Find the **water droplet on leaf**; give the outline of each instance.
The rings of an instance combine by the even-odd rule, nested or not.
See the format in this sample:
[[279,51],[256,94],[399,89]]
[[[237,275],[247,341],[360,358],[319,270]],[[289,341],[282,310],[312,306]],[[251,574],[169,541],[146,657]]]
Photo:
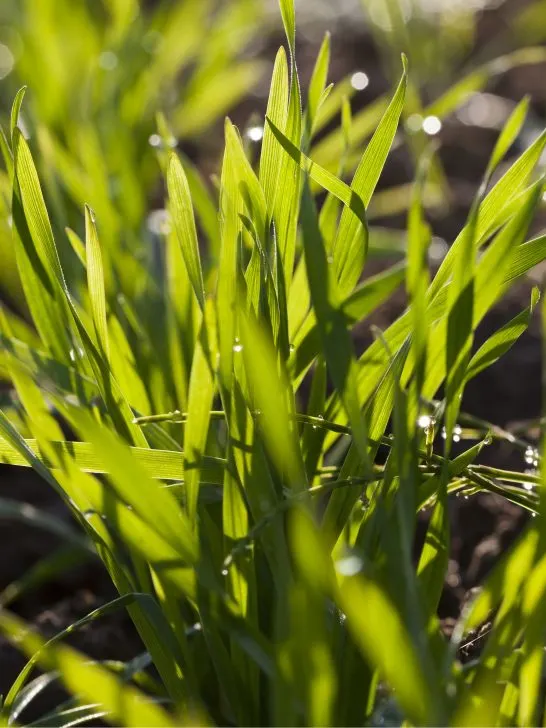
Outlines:
[[363,562],[359,556],[352,554],[337,561],[335,565],[336,571],[343,576],[353,576],[362,570]]

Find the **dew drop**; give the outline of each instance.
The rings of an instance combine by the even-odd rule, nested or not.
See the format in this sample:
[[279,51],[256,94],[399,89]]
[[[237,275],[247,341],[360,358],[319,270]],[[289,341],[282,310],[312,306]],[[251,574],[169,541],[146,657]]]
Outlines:
[[447,243],[444,239],[437,236],[434,236],[431,241],[428,250],[428,256],[431,262],[439,262],[443,260],[449,249],[449,245]]
[[534,466],[538,465],[538,452],[534,447],[528,446],[524,454],[524,458],[525,462],[529,465],[534,465]]
[[534,488],[534,484],[531,482],[524,482],[523,484],[523,488],[528,491],[532,491]]
[[459,442],[461,439],[462,432],[462,428],[458,425],[455,425],[453,432],[453,442]]
[[361,71],[359,71],[354,73],[351,77],[351,85],[355,90],[360,91],[366,89],[369,84],[369,78],[367,74]]
[[242,351],[243,350],[243,346],[240,342],[239,338],[237,337],[235,337],[235,342],[233,347],[233,351],[236,353],[238,353]]
[[440,131],[442,127],[442,122],[438,117],[434,116],[428,116],[423,120],[422,125],[423,130],[428,136],[433,136],[437,135]]
[[169,212],[165,209],[158,209],[153,211],[148,215],[147,222],[147,226],[150,231],[151,232],[156,235],[167,235],[171,230],[171,220]]
[[178,143],[177,139],[173,135],[164,140],[162,138],[159,134],[155,133],[149,136],[148,141],[151,146],[157,149],[163,148],[174,149],[177,147]]
[[83,348],[79,347],[71,348],[69,354],[70,359],[74,362],[78,359],[79,359],[83,358],[84,354],[84,352]]
[[428,415],[424,414],[419,416],[417,422],[417,426],[426,431],[427,430],[434,426],[435,422],[434,418]]
[[292,353],[295,351],[295,345],[291,343],[289,347],[289,352]]
[[422,128],[423,122],[423,117],[418,114],[411,114],[406,121],[406,129],[411,133],[415,133],[419,132]]
[[253,125],[246,130],[246,135],[250,140],[254,142],[258,142],[262,140],[264,134],[264,130],[263,126]]
[[144,37],[142,41],[142,46],[146,52],[152,54],[156,53],[161,42],[163,38],[160,32],[151,30]]
[[221,573],[222,573],[223,576],[227,576],[228,574],[228,570],[227,568],[223,568]]
[[343,576],[353,576],[362,570],[363,562],[361,558],[353,554],[338,560],[335,565],[336,571]]
[[99,65],[103,70],[108,71],[114,70],[118,64],[118,58],[116,54],[111,51],[103,51],[99,56]]

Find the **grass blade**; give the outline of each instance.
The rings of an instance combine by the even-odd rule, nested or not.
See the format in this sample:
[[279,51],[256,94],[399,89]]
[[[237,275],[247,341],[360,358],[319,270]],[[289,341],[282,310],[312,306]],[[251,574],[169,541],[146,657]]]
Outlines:
[[168,164],[167,177],[167,184],[170,202],[170,209],[178,239],[192,286],[201,309],[204,307],[204,285],[194,216],[193,205],[187,178],[179,158],[175,153],[171,153]]
[[102,355],[108,363],[109,357],[109,343],[106,310],[106,301],[103,268],[101,251],[93,211],[86,205],[85,210],[86,240],[86,261],[88,284],[93,320],[97,342]]

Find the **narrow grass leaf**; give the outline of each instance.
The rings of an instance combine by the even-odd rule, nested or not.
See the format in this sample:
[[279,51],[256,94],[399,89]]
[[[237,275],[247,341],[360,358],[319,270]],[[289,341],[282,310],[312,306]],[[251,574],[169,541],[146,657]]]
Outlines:
[[103,357],[108,362],[110,349],[107,323],[106,304],[102,255],[93,211],[86,205],[85,210],[86,240],[86,256],[88,285],[94,328],[99,348]]
[[179,241],[190,280],[197,299],[202,310],[204,306],[204,290],[203,277],[199,251],[192,200],[187,178],[180,160],[173,151],[169,157],[167,176],[167,184],[170,202],[170,211],[173,218],[174,227]]
[[132,686],[125,685],[108,670],[90,662],[74,649],[63,645],[47,645],[43,639],[23,621],[3,610],[0,614],[0,631],[30,657],[38,652],[36,660],[44,670],[59,670],[63,682],[70,692],[81,695],[83,699],[93,702],[100,696],[100,702],[109,712],[110,717],[121,725],[138,726],[144,723],[151,726],[172,726],[177,722],[165,710]]
[[318,112],[324,100],[324,92],[326,87],[330,58],[330,34],[326,33],[317,56],[309,85],[306,118],[306,131],[308,140],[311,139],[316,121]]
[[357,391],[357,373],[352,344],[339,303],[336,281],[328,261],[318,226],[316,211],[307,183],[304,188],[301,218],[306,266],[312,302],[316,317],[323,355],[327,363],[330,375],[339,393],[353,430],[353,436],[364,464],[368,462],[366,425],[360,409]]
[[[374,191],[394,139],[404,104],[407,81],[407,63],[403,56],[404,70],[401,80],[390,104],[382,118],[363,155],[351,183],[351,188],[367,207]],[[360,228],[353,216],[345,209],[342,213],[333,252],[342,295],[349,294],[358,281],[367,255],[368,231]]]
[[401,616],[381,586],[371,578],[362,574],[345,578],[337,590],[336,601],[342,612],[346,615],[348,627],[357,645],[367,660],[379,668],[380,672],[390,687],[394,691],[407,719],[416,724],[443,723],[441,707],[438,703],[439,696],[433,694]]
[[28,87],[24,86],[19,89],[16,95],[12,106],[10,120],[10,124],[11,142],[13,147],[15,147],[15,132],[18,127],[19,118],[20,112],[24,98],[27,88]]
[[[272,343],[258,324],[250,317],[241,317],[241,352],[237,352],[238,356],[243,356],[246,375],[249,384],[250,404],[251,411],[259,410],[258,423],[266,444],[274,463],[281,473],[286,473],[292,488],[302,490],[305,484],[302,459],[294,423],[290,416],[291,403],[289,399],[289,387],[286,376],[279,364]],[[267,381],[267,387],[262,385]]]
[[84,268],[86,268],[87,264],[86,257],[86,249],[85,245],[79,236],[75,232],[75,231],[66,226],[65,231],[68,239],[73,249]]
[[509,150],[517,138],[524,124],[529,109],[530,97],[524,97],[516,106],[510,115],[503,128],[498,138],[488,164],[485,174],[485,179],[489,179]]
[[343,202],[354,214],[363,227],[367,229],[365,206],[359,195],[341,180],[333,174],[322,168],[311,160],[278,129],[268,117],[267,121],[275,137],[283,148],[300,167],[304,171],[327,191]]
[[[176,451],[131,447],[130,452],[146,471],[148,476],[155,479],[177,481],[181,480],[192,469],[188,465],[184,468],[184,454],[180,451]],[[45,471],[39,465],[47,465],[47,459],[39,452],[37,439],[21,439],[21,449],[17,449],[13,440],[8,440],[6,431],[2,429],[0,440],[0,463],[17,466],[35,467],[40,474],[45,475]],[[75,463],[82,471],[97,474],[108,474],[108,468],[100,453],[96,452],[91,442],[53,441],[50,446],[59,452],[59,456],[64,453],[74,459]],[[207,483],[222,484],[225,462],[222,458],[204,457],[200,463],[201,478]]]
[[341,307],[348,320],[352,324],[359,323],[368,315],[389,298],[404,280],[406,273],[406,262],[401,262],[374,276],[367,278],[342,302]]
[[[268,214],[271,217],[275,208],[275,200],[278,193],[278,178],[281,167],[282,153],[270,127],[266,124],[263,136],[259,170],[259,179],[262,186],[267,203]],[[285,50],[282,46],[278,51],[275,61],[267,107],[266,116],[274,123],[277,128],[285,129],[288,111],[289,89],[289,79],[287,59]]]
[[295,13],[294,0],[279,0],[280,8],[284,27],[291,54],[293,56],[295,52],[295,38],[296,32]]
[[468,381],[479,373],[493,364],[507,352],[527,329],[532,313],[540,298],[540,293],[538,288],[534,287],[533,289],[530,306],[525,309],[491,336],[484,343],[473,356],[468,366],[466,377],[466,381]]
[[215,387],[212,363],[215,357],[209,341],[213,332],[213,322],[212,317],[214,313],[211,301],[207,301],[200,332],[195,348],[190,377],[188,404],[188,415],[184,435],[184,469],[186,473],[185,483],[186,487],[186,510],[190,523],[196,523],[199,487],[201,476],[201,465],[206,446]]
[[196,544],[192,532],[191,524],[172,495],[152,480],[131,453],[127,445],[104,427],[99,426],[90,415],[73,407],[67,407],[58,401],[59,406],[72,424],[84,437],[88,437],[105,463],[111,483],[121,498],[132,505],[135,511],[152,529],[157,530],[166,541],[192,563],[196,557]]

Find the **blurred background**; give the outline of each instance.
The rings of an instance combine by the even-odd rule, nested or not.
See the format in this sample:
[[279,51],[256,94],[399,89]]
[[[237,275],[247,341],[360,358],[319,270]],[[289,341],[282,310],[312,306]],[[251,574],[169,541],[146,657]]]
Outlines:
[[[163,235],[170,225],[165,208],[161,160],[164,150],[176,147],[184,160],[194,198],[200,198],[199,231],[211,241],[209,254],[214,256],[216,181],[223,145],[223,118],[228,113],[244,135],[251,159],[257,159],[274,55],[284,39],[276,0],[3,0],[0,4],[0,122],[7,129],[12,101],[19,87],[28,86],[19,122],[35,154],[64,269],[74,288],[82,274],[70,235],[83,236],[83,205],[88,202],[96,213],[104,255],[113,259],[117,279],[109,284],[134,304],[141,321],[154,333],[154,306],[139,310],[138,269],[152,270],[161,306]],[[322,111],[310,156],[335,172],[344,153],[347,175],[354,169],[401,72],[400,52],[409,55],[411,81],[402,126],[368,212],[371,224],[371,252],[367,275],[404,256],[406,211],[417,160],[432,138],[438,147],[426,194],[427,215],[435,236],[429,253],[432,268],[438,264],[461,227],[500,129],[517,102],[529,94],[532,109],[508,161],[534,140],[546,124],[546,0],[297,0],[297,59],[304,95],[325,32],[331,32],[330,80],[336,85]],[[452,560],[442,608],[445,619],[457,615],[465,592],[476,584],[521,526],[524,517],[518,508],[489,496],[455,508]],[[464,409],[506,427],[539,416],[541,391],[540,323],[537,318],[521,341],[501,362],[471,382],[465,394]],[[34,599],[16,605],[22,615],[54,632],[104,601],[110,585],[93,565],[59,574]],[[27,342],[32,339],[12,252],[10,206],[11,186],[7,170],[0,168],[0,304],[10,313],[12,326]],[[56,539],[37,537],[34,530],[18,524],[3,529],[0,590],[24,574],[45,553],[58,547]],[[48,487],[31,474],[1,469],[0,488],[5,493],[56,512],[62,507]],[[124,634],[119,659],[132,657],[135,637],[129,622],[120,616],[101,622],[100,632],[81,633],[79,647],[99,657],[111,648],[113,635]],[[541,281],[544,271],[536,270],[487,319],[477,335],[477,343],[527,305],[531,284]],[[382,309],[374,323],[386,326],[405,305],[402,293]],[[344,98],[351,99],[352,123],[348,145],[339,127],[340,109]],[[496,466],[526,467],[511,452],[490,450]],[[0,642],[0,676],[8,675],[17,656]],[[369,339],[368,328],[360,330],[356,344],[361,349]],[[534,231],[542,231],[546,218],[540,214]]]

